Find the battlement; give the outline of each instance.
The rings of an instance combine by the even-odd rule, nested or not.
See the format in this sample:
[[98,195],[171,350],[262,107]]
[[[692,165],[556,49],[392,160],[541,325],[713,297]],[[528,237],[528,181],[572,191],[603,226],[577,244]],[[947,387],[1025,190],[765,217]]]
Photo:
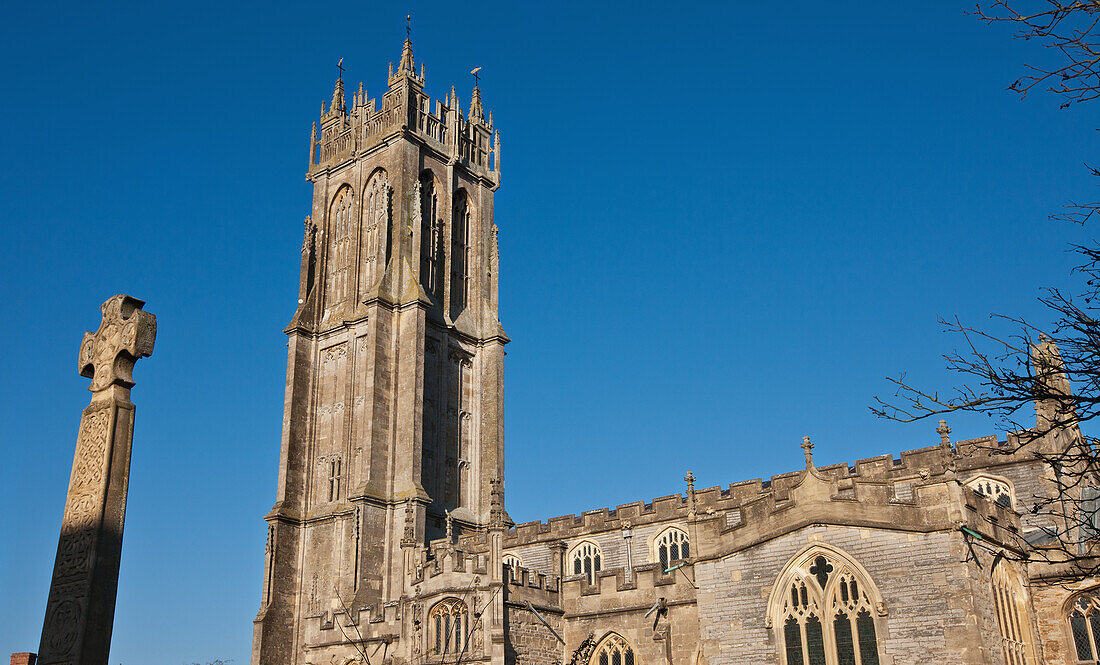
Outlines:
[[[601,595],[674,586],[683,579],[676,571],[666,575],[658,563],[646,563],[634,566],[630,569],[633,574],[628,576],[626,567],[618,567],[602,570],[596,573],[595,584],[589,584],[586,575],[570,575],[562,579],[562,592],[571,597]],[[688,579],[693,580],[693,569],[691,563],[684,563],[690,574]]]
[[322,101],[319,123],[314,123],[310,141],[309,177],[337,168],[385,143],[394,135],[401,134],[411,137],[497,187],[500,183],[500,134],[494,129],[492,114],[486,113],[482,105],[480,88],[474,87],[468,114],[464,113],[454,88],[441,100],[432,101],[423,91],[424,67],[416,74],[410,39],[406,40],[396,74],[391,63],[387,89],[379,103],[368,95],[361,82],[353,95],[350,110],[346,103],[342,78],[337,80],[328,110]]
[[504,596],[506,600],[523,604],[529,602],[536,606],[549,607],[558,607],[560,602],[561,578],[549,575],[523,567],[512,567],[505,564],[504,571]]
[[430,556],[416,565],[410,580],[412,584],[417,584],[444,574],[456,573],[468,573],[478,575],[488,575],[488,557],[485,552],[475,553],[452,547],[446,547],[442,541],[433,541],[429,550]]
[[[640,501],[586,511],[578,515],[565,515],[519,524],[505,534],[504,546],[508,548],[534,543],[574,539],[585,535],[620,529],[627,524],[634,527],[674,520],[686,520],[693,511],[699,520],[725,514],[724,523],[741,526],[751,519],[768,519],[766,513],[786,509],[792,489],[802,482],[805,471],[795,471],[771,476],[768,480],[757,478],[734,483],[726,487],[712,487]],[[906,504],[918,485],[941,481],[956,468],[972,469],[995,464],[1030,460],[1034,457],[1018,452],[1011,455],[977,456],[974,451],[984,450],[992,444],[1008,448],[1009,444],[990,436],[958,442],[957,447],[942,444],[901,452],[897,458],[889,454],[856,460],[852,465],[843,462],[814,468],[814,476],[833,484],[837,501],[866,503],[868,507]],[[760,512],[761,505],[772,505],[768,511]]]

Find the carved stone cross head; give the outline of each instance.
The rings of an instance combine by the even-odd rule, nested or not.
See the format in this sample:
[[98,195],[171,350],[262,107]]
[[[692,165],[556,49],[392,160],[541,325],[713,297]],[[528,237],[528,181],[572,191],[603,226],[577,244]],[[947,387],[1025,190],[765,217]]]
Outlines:
[[101,304],[102,320],[96,333],[85,332],[79,351],[78,370],[80,375],[92,379],[89,391],[99,392],[113,385],[129,388],[133,386],[132,369],[137,359],[151,355],[156,337],[156,316],[141,309],[145,302],[120,293]]

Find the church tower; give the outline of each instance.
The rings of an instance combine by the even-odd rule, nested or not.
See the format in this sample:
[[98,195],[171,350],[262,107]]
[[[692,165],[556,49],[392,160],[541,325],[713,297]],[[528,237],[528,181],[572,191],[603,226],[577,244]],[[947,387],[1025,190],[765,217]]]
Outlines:
[[[307,179],[313,184],[312,212],[305,222],[297,309],[288,326],[288,363],[276,504],[265,518],[269,525],[261,609],[256,619],[252,662],[259,665],[330,662],[322,644],[365,642],[368,622],[394,622],[398,634],[419,629],[400,617],[416,567],[429,559],[428,542],[502,531],[507,519],[501,503],[503,470],[503,365],[506,336],[499,321],[497,228],[493,219],[493,196],[500,182],[500,142],[475,86],[468,111],[464,111],[454,90],[433,105],[424,91],[424,67],[415,68],[411,41],[406,38],[397,68],[391,62],[387,88],[378,104],[360,85],[348,101],[341,76],[311,133]],[[385,641],[392,658],[401,651]]]

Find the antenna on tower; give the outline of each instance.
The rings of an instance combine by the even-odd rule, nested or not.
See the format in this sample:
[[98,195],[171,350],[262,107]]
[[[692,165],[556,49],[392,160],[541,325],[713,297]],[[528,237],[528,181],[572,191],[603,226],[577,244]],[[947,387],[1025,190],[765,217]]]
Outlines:
[[342,65],[343,58],[341,57],[338,62],[338,69],[339,71],[338,78],[342,80],[342,75],[344,71],[344,67]]
[[478,72],[483,68],[479,66],[475,68],[470,72],[473,76],[475,80],[475,87],[478,87],[479,83],[479,76]]

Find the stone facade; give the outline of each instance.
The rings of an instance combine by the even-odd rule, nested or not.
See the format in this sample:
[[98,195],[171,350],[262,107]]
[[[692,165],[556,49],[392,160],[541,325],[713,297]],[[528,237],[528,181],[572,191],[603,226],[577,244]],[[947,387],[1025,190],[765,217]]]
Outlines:
[[270,512],[263,595],[254,633],[253,665],[413,665],[476,660],[497,665],[800,664],[859,665],[1078,663],[1068,617],[1094,583],[1061,584],[1057,571],[1027,564],[1028,539],[1057,523],[1031,505],[1055,492],[1051,476],[1030,450],[1057,450],[1081,434],[1059,431],[1015,454],[1013,435],[952,443],[942,422],[937,446],[818,468],[808,438],[803,443],[805,467],[791,473],[698,490],[689,471],[686,493],[513,526],[503,506],[503,348],[508,340],[498,319],[498,250],[492,198],[500,183],[500,139],[475,87],[467,113],[453,90],[432,106],[407,39],[379,104],[360,87],[348,105],[341,79],[312,133],[308,176],[315,194],[302,248],[299,305],[290,323],[284,426],[276,503]]

